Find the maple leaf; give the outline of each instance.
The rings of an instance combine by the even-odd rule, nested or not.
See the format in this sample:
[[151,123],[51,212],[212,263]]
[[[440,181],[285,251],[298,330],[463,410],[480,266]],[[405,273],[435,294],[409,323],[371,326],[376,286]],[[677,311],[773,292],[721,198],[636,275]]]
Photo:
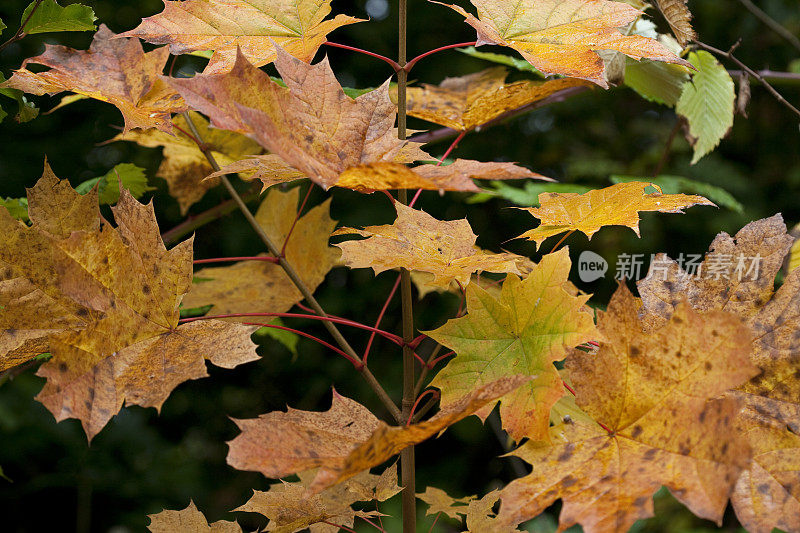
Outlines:
[[[522,373],[536,377],[532,381],[500,400],[500,413],[503,427],[516,442],[525,437],[536,439],[547,438],[550,409],[564,392],[561,379],[553,363],[565,357],[567,348],[586,342],[597,335],[592,316],[584,307],[589,296],[578,296],[567,279],[571,264],[567,247],[555,253],[546,255],[524,280],[510,273],[504,281],[499,298],[472,283],[466,289],[467,316],[447,321],[442,327],[426,334],[457,353],[436,376],[430,385],[440,388],[442,405],[446,406],[458,398],[500,377]],[[477,413],[483,420],[489,415],[492,405]]]
[[385,470],[380,476],[371,474],[366,470],[343,482],[314,495],[309,495],[308,487],[316,475],[316,469],[300,473],[298,482],[284,482],[271,485],[267,492],[255,491],[251,499],[235,511],[260,513],[270,519],[267,531],[291,533],[309,527],[312,533],[336,533],[341,530],[339,526],[352,527],[356,516],[368,518],[381,515],[376,511],[354,511],[351,506],[358,501],[384,501],[402,490],[397,484],[397,473],[396,464]]
[[608,85],[603,75],[604,65],[596,50],[613,50],[633,58],[687,64],[658,41],[638,35],[623,35],[619,30],[638,18],[642,12],[624,3],[606,0],[526,0],[519,2],[508,0],[470,0],[479,13],[477,18],[458,6],[443,4],[464,16],[467,22],[477,30],[478,38],[477,45],[490,44],[512,47],[541,72],[585,79],[604,87]]
[[[504,67],[494,67],[483,71],[455,78],[447,78],[438,86],[426,84],[421,87],[409,87],[407,93],[407,111],[409,115],[460,131],[469,131],[498,117],[507,112],[543,99],[554,93],[570,87],[589,85],[582,81],[575,79],[560,79],[541,82],[526,80],[509,83],[504,82],[508,72]],[[392,96],[396,101],[396,90]]]
[[236,469],[258,471],[268,477],[275,478],[315,468],[320,468],[309,488],[310,493],[316,494],[387,460],[405,448],[426,440],[505,394],[528,382],[530,377],[515,375],[501,378],[476,389],[459,400],[446,406],[430,419],[416,424],[401,426],[389,426],[375,417],[366,407],[334,392],[331,407],[327,412],[310,412],[290,409],[286,412],[273,412],[262,415],[257,419],[235,421],[243,432],[229,443],[228,463]]
[[458,520],[462,516],[466,515],[469,503],[476,499],[474,495],[461,498],[454,498],[450,496],[444,491],[435,487],[428,486],[424,493],[417,493],[416,497],[424,502],[429,506],[426,515],[428,516],[442,513],[451,518]]
[[169,44],[170,53],[177,55],[190,52],[212,50],[214,53],[206,69],[205,73],[218,73],[232,69],[235,62],[238,48],[250,62],[259,67],[274,61],[276,57],[276,44],[304,62],[310,62],[319,48],[326,40],[328,33],[342,26],[360,22],[365,20],[340,14],[332,19],[324,20],[331,11],[330,0],[291,0],[279,2],[264,0],[198,0],[178,1],[164,0],[164,12],[145,18],[138,27],[121,35],[138,37],[154,44]]
[[[286,311],[304,297],[291,281],[280,265],[264,261],[243,261],[230,266],[201,269],[195,273],[195,277],[206,280],[194,284],[182,302],[185,307],[190,308],[213,305],[213,313],[222,314],[263,312],[278,313]],[[285,256],[310,290],[314,291],[339,259],[339,250],[328,245],[329,237],[336,224],[329,216],[330,199],[322,204],[311,209],[297,221],[285,250]],[[290,231],[298,209],[299,187],[286,192],[271,190],[260,206],[255,217],[261,227],[274,242],[282,245]],[[242,321],[252,321],[252,317],[235,319]]]
[[398,202],[394,202],[398,217],[392,225],[369,226],[361,230],[353,228],[340,228],[333,235],[357,234],[368,238],[363,240],[348,241],[336,244],[342,251],[342,260],[350,268],[372,268],[378,274],[386,270],[397,268],[428,272],[434,275],[429,285],[447,287],[454,279],[463,285],[468,285],[472,272],[483,271],[520,274],[518,263],[526,258],[511,253],[491,254],[475,246],[477,236],[473,233],[467,220],[439,221],[423,211],[413,209]]
[[[703,197],[694,195],[676,194],[661,194],[658,186],[650,183],[642,182],[627,182],[613,185],[602,189],[592,190],[584,194],[570,193],[541,193],[539,196],[540,208],[517,208],[528,212],[542,221],[540,226],[517,237],[535,241],[539,246],[546,238],[568,231],[581,231],[590,238],[603,226],[618,225],[630,227],[639,237],[639,211],[654,211],[676,213],[682,213],[684,208],[696,205],[716,205]],[[655,187],[660,192],[647,194],[643,191],[649,186]]]
[[[214,171],[203,154],[198,148],[195,142],[183,132],[190,130],[183,115],[177,115],[172,119],[177,131],[172,136],[158,130],[136,131],[118,135],[109,141],[132,141],[144,147],[163,147],[163,160],[158,168],[157,175],[167,181],[169,192],[179,203],[181,215],[185,216],[191,206],[202,198],[205,192],[219,184],[219,179],[203,180]],[[208,127],[208,122],[196,112],[190,112],[190,117],[219,165],[227,165],[246,155],[259,154],[264,150],[254,141],[240,134]]]
[[179,511],[169,510],[165,510],[159,513],[147,516],[151,521],[148,528],[152,533],[172,533],[180,531],[186,533],[241,533],[242,529],[236,522],[222,521],[218,521],[209,525],[203,513],[198,510],[194,503],[190,501],[189,506],[185,509]]
[[606,427],[574,421],[554,427],[552,444],[529,442],[513,453],[536,466],[533,473],[508,485],[502,492],[502,504],[497,519],[513,525],[536,516],[560,497],[563,501],[560,530],[578,523],[589,533],[600,531],[627,531],[635,521],[653,515],[652,495],[663,484],[698,516],[720,522],[728,499],[741,469],[749,459],[749,450],[735,417],[741,405],[738,400],[717,397],[752,377],[758,371],[749,363],[747,346],[752,332],[734,315],[720,311],[699,314],[687,304],[680,304],[669,322],[651,333],[644,332],[638,314],[641,303],[621,284],[597,323],[605,340],[595,354],[574,349],[565,363],[574,386],[577,405]]
[[[12,365],[20,350],[42,350],[46,346],[53,356],[37,372],[48,381],[37,397],[58,419],[79,418],[90,440],[125,403],[159,408],[174,388],[184,381],[206,376],[205,358],[227,369],[258,358],[249,337],[256,328],[216,321],[207,321],[178,326],[180,300],[191,284],[192,242],[188,240],[169,251],[164,247],[151,205],[143,206],[124,189],[116,206],[112,208],[118,227],[100,223],[96,191],[82,197],[46,169],[43,177],[29,193],[30,228],[10,218],[7,212],[0,213],[4,241],[0,258],[9,267],[0,289],[7,304],[0,318],[6,327],[25,332],[24,342],[11,351]],[[33,317],[43,311],[45,316],[39,331],[34,330]]]
[[[216,75],[199,75],[189,79],[168,79],[190,105],[209,116],[213,126],[248,133],[265,148],[300,173],[326,189],[334,185],[359,190],[371,190],[395,188],[415,188],[478,191],[470,178],[490,178],[501,175],[506,179],[541,178],[538,174],[509,163],[487,163],[464,161],[438,169],[427,164],[410,170],[404,163],[434,159],[422,150],[419,143],[398,139],[394,128],[396,108],[389,97],[389,82],[354,99],[345,94],[335,77],[326,58],[314,65],[307,64],[279,49],[275,65],[287,87],[282,86],[252,65],[240,53],[231,73]],[[276,163],[273,158],[251,158],[237,168],[259,171],[262,164],[268,167],[259,173],[267,178],[264,182],[266,187],[280,181],[269,173]],[[285,179],[296,179],[296,175],[287,172]]]
[[786,528],[786,524],[795,524],[800,497],[795,481],[800,467],[797,458],[797,436],[800,432],[800,382],[797,378],[797,366],[800,359],[800,270],[791,271],[778,291],[774,291],[774,279],[794,240],[787,233],[781,215],[746,224],[734,237],[722,232],[713,241],[696,276],[690,276],[664,255],[657,256],[649,275],[639,283],[648,328],[657,329],[675,312],[676,303],[684,298],[693,308],[703,311],[725,310],[740,316],[756,335],[749,345],[751,361],[762,370],[761,374],[727,394],[742,401],[745,407],[742,416],[755,452],[754,459],[743,474],[732,500],[738,517],[753,531],[769,531],[774,527]]
[[467,533],[478,533],[491,531],[493,533],[520,533],[520,530],[495,515],[493,509],[500,496],[500,491],[496,490],[486,494],[482,499],[475,499],[469,502],[466,514]]
[[4,370],[25,362],[34,356],[49,351],[48,335],[61,331],[83,327],[93,318],[98,318],[99,314],[64,295],[58,286],[58,273],[53,261],[53,255],[59,253],[54,243],[67,237],[74,231],[95,231],[101,227],[97,191],[93,190],[83,197],[73,190],[67,181],[59,181],[45,160],[43,175],[32,188],[28,189],[30,228],[16,220],[4,209],[0,209],[0,230],[3,236],[0,257],[0,324],[5,333],[0,339],[0,370]]
[[[113,104],[122,112],[125,121],[124,132],[137,128],[156,128],[169,133],[173,132],[170,113],[186,111],[184,100],[159,77],[169,55],[168,49],[162,48],[145,53],[138,39],[115,39],[116,35],[104,25],[100,25],[88,51],[73,49],[58,45],[47,45],[44,54],[24,60],[21,69],[15,71],[12,77],[0,86],[38,95],[58,93],[68,91]],[[25,68],[30,62],[50,67],[49,71],[34,73]]]

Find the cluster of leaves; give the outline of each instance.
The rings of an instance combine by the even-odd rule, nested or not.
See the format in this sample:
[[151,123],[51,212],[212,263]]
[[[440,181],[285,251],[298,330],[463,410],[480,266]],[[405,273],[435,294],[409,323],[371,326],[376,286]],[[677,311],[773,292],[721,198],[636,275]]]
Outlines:
[[[730,499],[741,522],[751,531],[800,530],[800,270],[792,269],[777,292],[774,279],[793,243],[779,215],[747,225],[735,237],[719,234],[696,277],[663,258],[639,284],[639,299],[621,284],[605,311],[593,314],[584,295],[568,279],[571,264],[567,247],[543,255],[537,264],[522,255],[480,249],[467,220],[443,221],[389,196],[398,218],[388,225],[336,229],[328,200],[301,215],[299,189],[284,185],[304,178],[326,190],[333,186],[367,193],[397,189],[480,192],[474,180],[550,179],[515,164],[458,159],[445,166],[395,129],[401,91],[388,83],[352,98],[339,84],[327,60],[310,63],[331,30],[361,21],[341,14],[329,20],[330,2],[258,2],[239,0],[164,0],[165,10],[120,36],[101,24],[88,51],[49,44],[43,54],[27,59],[0,88],[26,108],[22,93],[38,95],[66,92],[111,103],[124,115],[124,131],[111,140],[164,148],[160,173],[184,212],[231,173],[270,189],[251,222],[271,252],[226,266],[193,271],[192,239],[167,250],[151,206],[136,201],[148,188],[140,173],[127,166],[73,188],[48,168],[24,199],[9,199],[0,214],[4,246],[0,247],[0,372],[50,354],[37,373],[47,381],[37,399],[59,420],[77,418],[91,440],[125,404],[159,408],[181,382],[207,376],[206,360],[227,369],[259,359],[250,336],[260,327],[287,330],[269,321],[298,306],[325,321],[360,326],[356,321],[323,315],[312,295],[333,267],[413,270],[420,292],[458,289],[466,299],[463,313],[424,335],[454,352],[430,383],[440,398],[440,411],[423,421],[412,413],[390,426],[359,403],[333,392],[329,411],[277,411],[237,422],[242,432],[229,445],[228,464],[276,479],[298,474],[299,481],[279,481],[235,510],[266,516],[271,531],[335,531],[382,516],[353,504],[385,500],[400,492],[395,465],[376,475],[371,470],[473,413],[484,420],[498,403],[502,427],[519,446],[513,453],[534,466],[532,473],[482,497],[453,498],[433,487],[418,495],[432,513],[465,518],[468,531],[511,532],[561,498],[561,527],[581,524],[588,531],[623,531],[653,513],[652,495],[664,485],[696,515],[719,522]],[[523,55],[526,70],[559,77],[506,83],[506,69],[497,67],[432,86],[410,87],[405,103],[409,114],[465,134],[511,111],[623,80],[645,97],[673,107],[687,120],[697,160],[714,148],[732,125],[733,85],[724,69],[706,51],[679,53],[694,37],[684,1],[658,1],[676,37],[650,34],[641,2],[600,0],[473,0],[478,17],[452,5],[478,33],[476,44],[508,46]],[[537,243],[576,230],[590,237],[606,225],[638,228],[640,211],[678,212],[695,205],[715,205],[696,191],[727,205],[737,205],[724,192],[672,180],[637,181],[621,177],[610,187],[582,192],[542,191],[529,211],[541,224],[517,236]],[[36,0],[23,16],[16,38],[37,31],[94,30],[94,16],[88,7]],[[192,503],[183,511],[165,511],[151,517],[151,531],[242,531],[234,521],[209,524]],[[169,55],[213,51],[204,72],[188,79],[163,74]],[[372,381],[365,360],[340,341],[341,349],[328,345]],[[761,257],[753,277],[723,257]],[[419,343],[376,328],[371,328],[412,353]],[[113,204],[114,225],[100,215],[100,203]],[[281,77],[276,81],[259,68],[273,62]],[[331,236],[355,235],[365,238],[329,244]],[[193,318],[181,318],[181,307],[204,310]],[[140,40],[167,45],[145,53]],[[497,54],[486,59],[517,65]],[[483,271],[502,276],[488,281]]]

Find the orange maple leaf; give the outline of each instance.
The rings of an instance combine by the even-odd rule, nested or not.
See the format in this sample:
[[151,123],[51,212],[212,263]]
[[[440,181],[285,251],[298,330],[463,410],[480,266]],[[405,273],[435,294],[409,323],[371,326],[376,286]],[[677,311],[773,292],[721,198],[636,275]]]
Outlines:
[[651,333],[644,332],[638,313],[642,304],[621,284],[605,311],[599,315],[599,330],[606,340],[595,354],[574,350],[565,364],[576,392],[576,404],[603,426],[572,419],[553,428],[551,444],[529,442],[513,453],[535,466],[533,473],[509,484],[502,492],[502,504],[497,518],[511,525],[535,517],[560,497],[564,501],[559,522],[562,529],[580,523],[588,533],[601,531],[626,532],[636,520],[653,516],[652,496],[663,484],[698,516],[720,522],[733,487],[751,452],[735,418],[742,404],[735,399],[717,397],[752,377],[758,371],[749,362],[747,345],[752,337],[748,328],[734,315],[720,311],[701,314],[681,303],[668,323]]
[[[374,90],[353,99],[345,94],[335,77],[326,59],[314,65],[307,64],[279,49],[276,65],[287,87],[281,86],[251,64],[240,53],[231,73],[199,76],[189,79],[168,79],[192,106],[208,115],[215,127],[248,133],[275,156],[326,189],[332,186],[348,187],[357,190],[371,190],[395,188],[415,188],[457,190],[477,190],[470,178],[494,178],[500,174],[506,179],[530,178],[547,179],[524,168],[508,163],[483,163],[475,161],[463,161],[436,169],[429,164],[409,169],[405,164],[433,158],[421,149],[421,144],[397,138],[395,128],[396,108],[389,98],[389,82]],[[250,166],[237,164],[239,170],[258,170],[263,164],[275,169],[274,157],[249,159]],[[263,172],[265,186],[278,181],[267,172]],[[285,179],[296,179],[295,175],[287,173]]]
[[[159,77],[169,56],[168,50],[162,47],[145,54],[138,39],[115,39],[116,35],[104,25],[100,25],[88,51],[73,49],[58,45],[46,45],[46,51],[41,55],[26,59],[23,64],[2,87],[17,89],[37,95],[58,93],[68,91],[113,104],[122,112],[125,121],[124,132],[137,128],[157,128],[168,133],[172,132],[171,113],[186,111],[184,100]],[[51,67],[49,71],[37,73],[24,69],[30,62]]]
[[280,2],[270,2],[266,0],[198,0],[178,1],[164,0],[164,12],[144,19],[138,27],[120,35],[138,37],[155,44],[169,44],[170,52],[177,55],[197,51],[214,51],[205,73],[218,73],[230,70],[236,61],[237,47],[254,64],[259,67],[274,61],[276,57],[276,44],[302,61],[310,62],[319,48],[326,40],[327,34],[342,26],[364,21],[357,18],[340,14],[332,19],[324,20],[331,11],[330,0],[288,0]]
[[477,45],[488,44],[508,46],[516,50],[540,72],[585,79],[604,87],[608,86],[603,74],[604,63],[596,51],[601,50],[617,51],[635,59],[647,59],[689,65],[655,40],[637,35],[624,35],[618,30],[632,22],[641,15],[641,11],[621,2],[606,0],[470,0],[479,13],[477,18],[458,6],[443,4],[464,16],[467,22],[478,31]]

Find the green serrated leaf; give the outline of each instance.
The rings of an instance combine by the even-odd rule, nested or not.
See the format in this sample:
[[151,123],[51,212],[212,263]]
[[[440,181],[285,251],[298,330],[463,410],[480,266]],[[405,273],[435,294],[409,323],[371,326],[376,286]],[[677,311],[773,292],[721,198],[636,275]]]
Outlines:
[[28,205],[27,198],[6,198],[2,200],[2,204],[15,219],[21,220],[27,222],[29,221],[28,214]]
[[744,212],[744,207],[736,198],[723,188],[717,186],[680,176],[666,175],[661,175],[657,178],[634,176],[611,175],[610,179],[613,184],[634,181],[641,181],[654,183],[660,187],[664,194],[677,194],[681,193],[696,194],[707,198],[719,206],[724,207],[738,213]]
[[35,1],[28,5],[22,16],[21,23],[25,23],[24,30],[26,34],[66,31],[92,31],[97,29],[94,23],[96,19],[93,8],[79,4],[72,4],[62,8],[55,0],[44,0],[28,19],[31,12],[36,4]]
[[679,65],[642,60],[636,61],[628,58],[626,62],[625,76],[624,83],[647,100],[671,107],[675,106],[681,95],[684,85],[689,79],[689,75],[685,67]]
[[479,203],[487,200],[492,197],[500,197],[520,206],[539,206],[538,195],[545,192],[566,193],[578,193],[582,194],[592,189],[591,187],[576,184],[556,183],[539,183],[529,182],[525,184],[523,188],[514,187],[503,181],[493,181],[488,188],[484,188],[485,193],[479,193],[468,200],[468,203]]
[[115,204],[119,198],[119,180],[121,179],[123,187],[128,190],[137,199],[141,198],[145,192],[156,189],[148,186],[145,169],[129,163],[122,163],[117,165],[105,175],[85,181],[78,185],[75,190],[81,194],[85,194],[91,190],[96,185],[98,186],[99,198],[101,204],[110,205]]
[[[284,345],[292,355],[292,362],[296,361],[298,354],[297,348],[299,340],[299,336],[298,335],[288,331],[276,328],[262,327],[255,332],[256,335],[261,335],[270,337]],[[283,326],[283,322],[278,317],[271,322],[271,324]]]
[[688,120],[690,140],[695,148],[691,164],[695,163],[718,146],[719,142],[728,132],[733,125],[735,94],[733,82],[725,68],[707,51],[690,52],[688,59],[697,70],[691,81],[684,84],[682,93],[676,105],[676,112]]
[[[28,122],[38,116],[40,110],[32,103],[27,100],[22,91],[16,89],[2,88],[0,90],[0,94],[16,101],[18,106],[18,111],[15,117],[15,120],[20,123]],[[2,73],[0,73],[0,84],[6,81]],[[0,121],[8,114],[3,111],[0,117]]]
[[495,53],[478,51],[474,46],[463,48],[459,48],[458,51],[470,56],[480,59],[514,68],[521,71],[533,73],[539,76],[544,77],[538,70],[525,60],[513,57],[508,55]]

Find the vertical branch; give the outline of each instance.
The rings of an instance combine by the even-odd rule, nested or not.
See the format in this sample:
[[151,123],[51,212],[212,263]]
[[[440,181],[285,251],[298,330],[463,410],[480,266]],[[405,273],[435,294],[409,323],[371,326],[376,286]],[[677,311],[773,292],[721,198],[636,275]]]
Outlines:
[[[328,317],[312,293],[299,274],[285,258],[281,256],[280,250],[259,224],[241,197],[224,174],[221,181],[253,229],[267,248],[270,253],[278,259],[278,263],[309,304],[320,317]],[[331,321],[325,321],[323,324],[347,356],[356,362],[358,371],[373,390],[386,408],[399,423],[403,423],[404,419],[397,407],[377,380],[343,336],[337,327]],[[188,112],[183,115],[193,135],[197,140],[199,148],[215,171],[219,171],[220,167],[207,145],[205,145],[199,132]]]
[[[411,417],[414,404],[415,368],[413,349],[408,345],[414,338],[413,311],[410,274],[408,270],[401,269],[401,292],[403,335],[404,344],[403,349],[403,394],[401,406],[401,414],[405,421]],[[401,452],[401,480],[403,487],[402,506],[403,533],[416,533],[415,459],[414,446],[409,446]],[[408,73],[404,68],[406,64],[406,56],[407,0],[399,0],[399,13],[398,36],[399,40],[398,63],[402,68],[397,72],[398,86],[398,138],[406,139],[406,123],[407,117],[406,94]],[[399,190],[399,199],[404,205],[408,203],[407,190]]]

